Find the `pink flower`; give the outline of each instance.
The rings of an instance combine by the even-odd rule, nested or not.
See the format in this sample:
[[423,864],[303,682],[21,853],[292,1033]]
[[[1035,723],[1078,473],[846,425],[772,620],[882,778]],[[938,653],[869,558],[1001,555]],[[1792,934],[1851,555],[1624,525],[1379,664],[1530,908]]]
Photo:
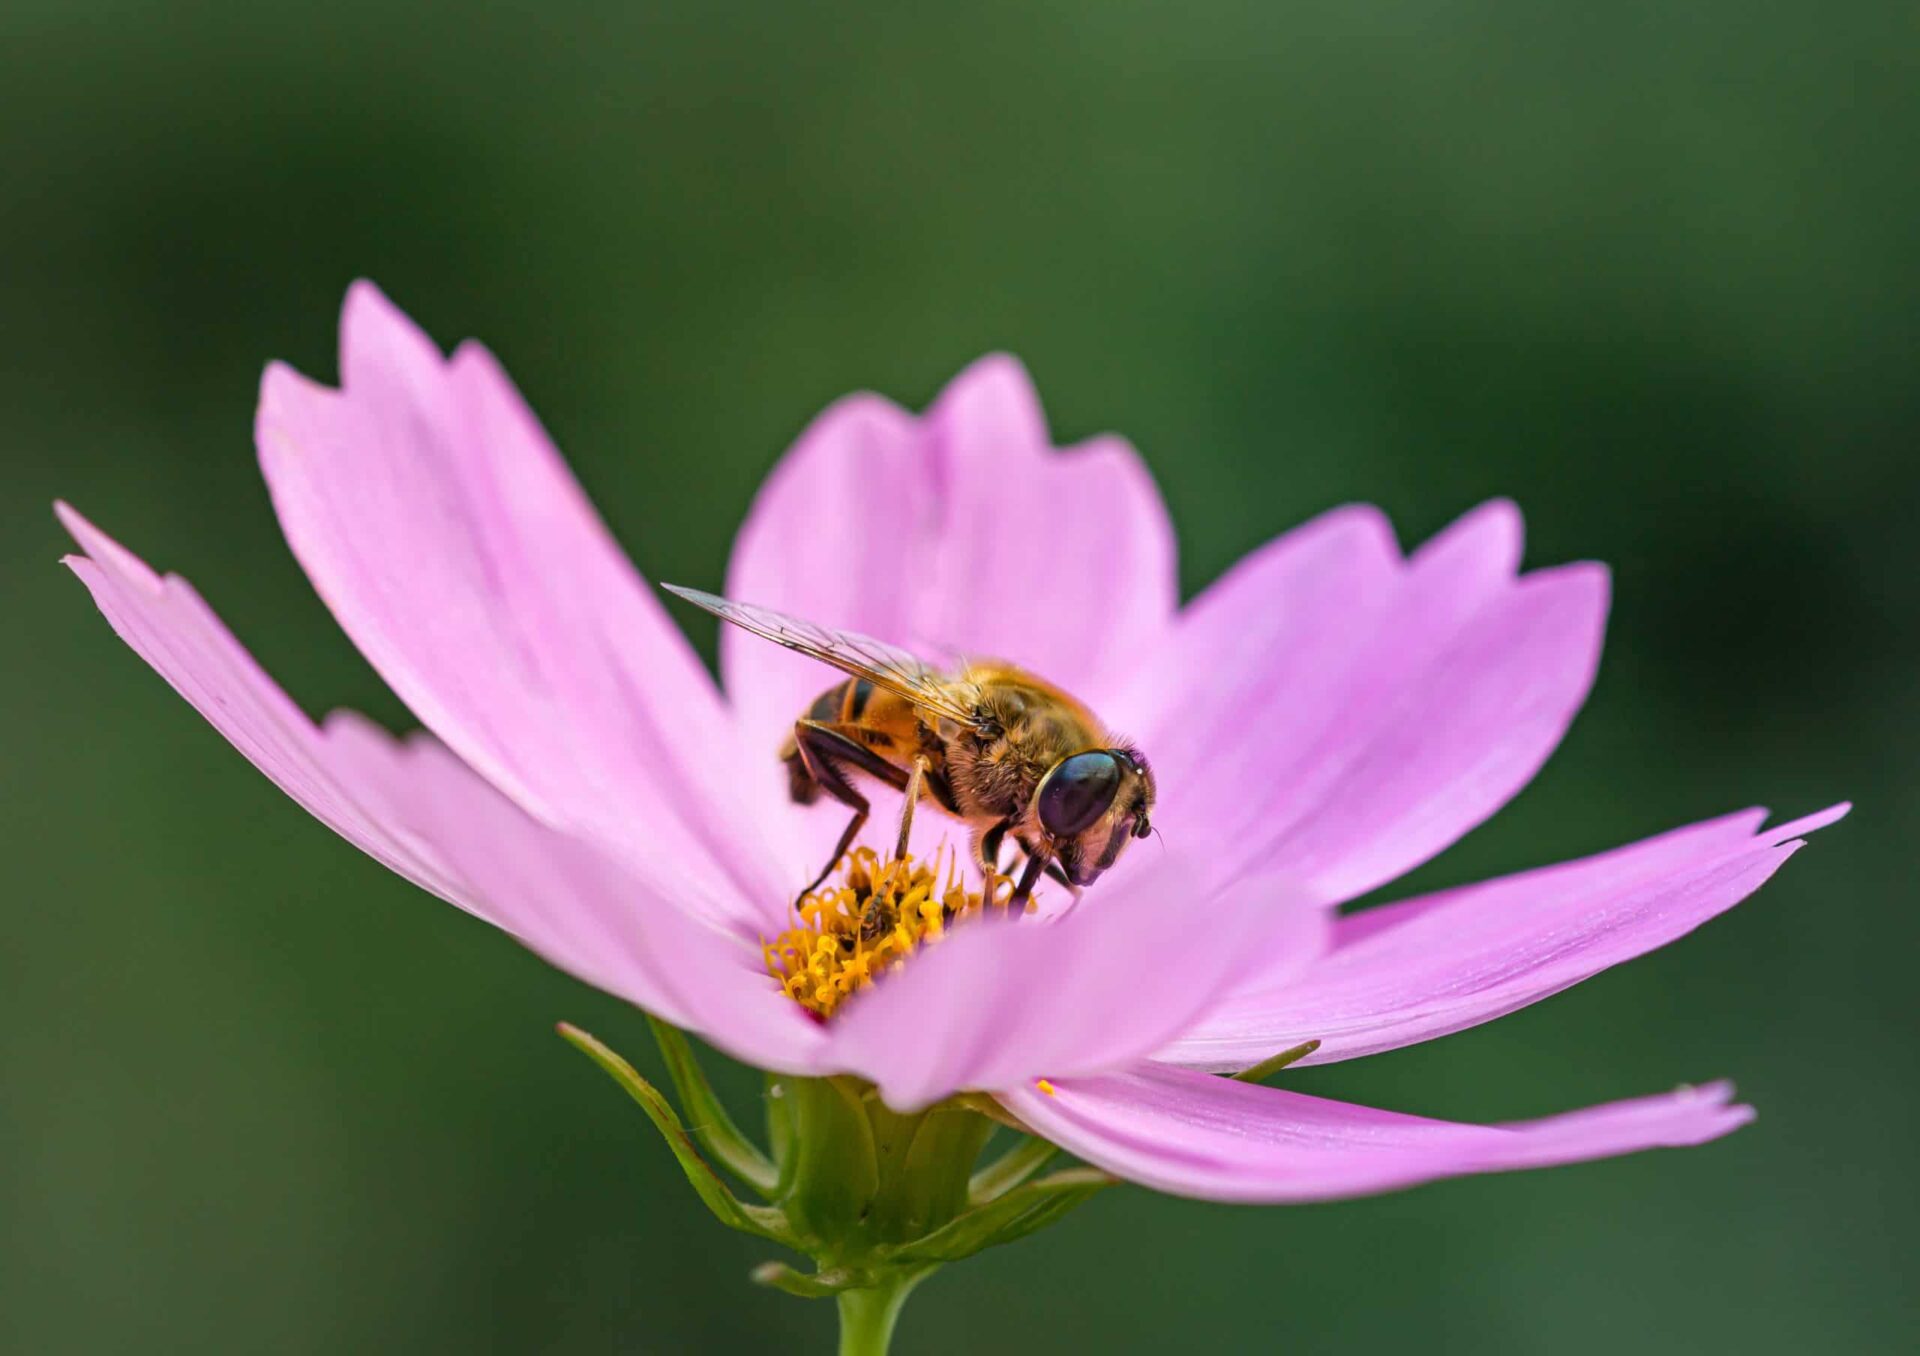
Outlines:
[[[770,979],[761,943],[790,925],[792,896],[824,858],[842,819],[832,807],[795,808],[773,750],[832,673],[733,629],[721,635],[724,695],[610,536],[493,357],[469,343],[448,359],[371,285],[357,285],[344,307],[339,392],[276,365],[266,371],[256,427],[260,457],[285,534],[315,587],[353,641],[433,734],[399,741],[350,713],[313,724],[246,654],[186,581],[158,575],[69,508],[59,512],[86,554],[69,560],[119,634],[280,788],[368,854],[565,969],[754,1065],[788,1074],[857,1074],[903,1111],[982,1091],[1037,1133],[1119,1176],[1174,1193],[1246,1201],[1312,1200],[1389,1189],[1448,1175],[1543,1165],[1717,1138],[1750,1118],[1720,1083],[1519,1124],[1480,1127],[1401,1115],[1214,1076],[1317,1039],[1304,1064],[1356,1057],[1454,1032],[1507,1013],[1682,935],[1750,894],[1844,805],[1770,830],[1757,810],[1709,820],[1597,856],[1343,916],[1334,909],[1428,860],[1495,811],[1533,776],[1563,734],[1594,678],[1607,603],[1607,574],[1589,563],[1519,574],[1520,519],[1510,503],[1487,503],[1408,556],[1376,510],[1343,507],[1275,539],[1180,607],[1171,528],[1154,485],[1130,447],[1111,437],[1056,452],[1024,371],[1003,356],[976,362],[919,418],[873,396],[850,396],[821,415],[769,477],[736,540],[725,593],[901,644],[1009,655],[1082,697],[1153,756],[1167,850],[1139,846],[1075,908],[1011,925],[958,925],[819,1021]],[[925,852],[952,824],[924,812],[915,833]]]

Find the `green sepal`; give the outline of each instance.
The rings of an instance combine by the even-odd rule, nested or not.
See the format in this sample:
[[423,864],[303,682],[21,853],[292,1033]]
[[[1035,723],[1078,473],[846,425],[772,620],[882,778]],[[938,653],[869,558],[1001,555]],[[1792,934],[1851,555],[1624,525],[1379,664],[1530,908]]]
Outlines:
[[772,1160],[741,1132],[712,1090],[688,1040],[679,1029],[647,1013],[647,1019],[666,1064],[692,1133],[713,1160],[763,1196],[771,1199],[777,1189],[779,1172]]
[[770,1261],[755,1267],[749,1276],[753,1282],[802,1298],[811,1299],[829,1298],[848,1290],[874,1287],[878,1281],[874,1273],[861,1268],[839,1267],[825,1269],[810,1275],[800,1272],[783,1262]]
[[1058,1153],[1057,1146],[1036,1136],[1028,1136],[993,1162],[981,1168],[972,1175],[969,1185],[969,1204],[975,1206],[984,1205],[1022,1184]]
[[818,1257],[835,1258],[861,1236],[862,1226],[880,1184],[874,1137],[860,1093],[849,1080],[835,1078],[787,1078],[780,1084],[791,1133],[781,1173],[781,1201],[797,1232],[809,1242],[803,1249]]
[[590,1034],[565,1022],[556,1027],[561,1036],[592,1059],[637,1102],[664,1139],[699,1198],[725,1226],[790,1246],[797,1246],[792,1230],[781,1210],[741,1202],[700,1155],[668,1100],[633,1068],[626,1060]]
[[1294,1063],[1317,1050],[1323,1042],[1314,1039],[1282,1051],[1255,1065],[1231,1076],[1234,1080],[1255,1083],[1263,1082],[1266,1078]]
[[1085,1202],[1104,1187],[1118,1184],[1118,1179],[1109,1179],[1104,1182],[1073,1190],[1056,1191],[1016,1221],[1013,1225],[988,1240],[981,1248],[996,1247],[1011,1243],[1050,1226]]
[[867,1221],[871,1236],[884,1244],[919,1238],[956,1217],[968,1207],[968,1169],[978,1158],[994,1124],[965,1108],[942,1104],[905,1118],[888,1111],[875,1094],[869,1094],[868,1115],[873,1128],[882,1182],[889,1186],[879,1194]]
[[975,1092],[962,1092],[950,1099],[951,1103],[964,1107],[1019,1133],[1032,1134],[1031,1130],[991,1095]]
[[1119,1180],[1096,1168],[1067,1169],[1005,1192],[990,1202],[967,1211],[930,1234],[906,1244],[883,1250],[885,1261],[896,1266],[920,1266],[955,1261],[985,1249],[1011,1242],[1051,1223],[1104,1188],[1115,1184]]
[[768,1142],[774,1162],[780,1166],[776,1192],[784,1192],[789,1183],[791,1158],[792,1120],[787,1076],[768,1073],[765,1077],[766,1118],[768,1133]]

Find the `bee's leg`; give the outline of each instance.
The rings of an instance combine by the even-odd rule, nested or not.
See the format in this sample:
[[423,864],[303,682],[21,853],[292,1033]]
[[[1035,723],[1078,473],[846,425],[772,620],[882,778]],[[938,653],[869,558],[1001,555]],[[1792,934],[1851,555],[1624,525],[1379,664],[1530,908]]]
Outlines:
[[975,832],[971,844],[973,857],[976,865],[984,875],[990,877],[1000,874],[999,860],[1005,836],[1010,826],[1010,821],[1003,819]]
[[1038,854],[1030,854],[1007,907],[1007,917],[1016,918],[1023,914],[1039,876],[1047,864],[1047,858]]
[[[1066,888],[1077,901],[1083,891],[1071,881],[1056,861],[1045,854],[1040,854],[1044,861],[1043,870],[1047,877]],[[1030,861],[1036,854],[1024,839],[1015,839],[1020,851]]]
[[800,894],[804,895],[818,889],[844,857],[870,814],[871,804],[847,778],[846,768],[862,771],[899,790],[906,787],[908,776],[865,744],[832,724],[803,719],[794,726],[795,746],[807,772],[824,792],[855,811],[829,861]]
[[915,807],[922,790],[923,781],[930,768],[930,761],[924,754],[915,758],[914,764],[904,789],[905,797],[901,814],[897,844],[896,858],[903,859],[907,856]]

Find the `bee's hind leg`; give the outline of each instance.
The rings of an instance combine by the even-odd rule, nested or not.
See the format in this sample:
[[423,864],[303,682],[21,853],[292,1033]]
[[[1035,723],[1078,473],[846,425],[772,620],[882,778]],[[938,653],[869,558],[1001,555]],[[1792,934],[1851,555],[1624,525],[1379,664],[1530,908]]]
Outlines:
[[815,878],[799,893],[803,896],[817,890],[841,862],[870,815],[871,803],[847,778],[848,768],[864,772],[895,788],[905,790],[909,776],[838,725],[803,719],[794,726],[795,747],[807,773],[821,790],[855,811],[829,860]]

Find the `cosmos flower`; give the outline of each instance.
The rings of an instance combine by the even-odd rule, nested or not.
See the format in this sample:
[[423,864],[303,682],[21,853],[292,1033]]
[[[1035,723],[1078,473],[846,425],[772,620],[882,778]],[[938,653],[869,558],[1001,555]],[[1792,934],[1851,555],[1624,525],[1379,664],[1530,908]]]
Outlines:
[[[1153,757],[1166,848],[1138,847],[1077,904],[1043,896],[1036,916],[1002,922],[940,847],[953,822],[922,813],[910,862],[862,854],[796,913],[793,901],[844,823],[835,806],[795,807],[773,750],[832,672],[734,629],[722,634],[720,687],[591,508],[532,414],[488,351],[467,343],[449,358],[369,284],[350,290],[342,323],[339,391],[274,364],[265,374],[255,435],[275,508],[297,559],[348,636],[431,733],[401,740],[348,713],[314,724],[250,658],[187,582],[155,572],[69,508],[60,514],[86,554],[69,560],[116,631],[255,765],[310,812],[392,870],[505,932],[555,965],[748,1063],[787,1077],[860,1079],[896,1114],[962,1097],[1120,1178],[1181,1195],[1265,1203],[1352,1196],[1454,1175],[1553,1164],[1716,1138],[1750,1118],[1721,1083],[1495,1127],[1424,1119],[1220,1076],[1292,1050],[1302,1064],[1350,1059],[1442,1036],[1509,1013],[1684,934],[1749,895],[1845,806],[1768,829],[1759,810],[1709,820],[1580,860],[1343,915],[1338,908],[1430,860],[1527,784],[1561,738],[1594,680],[1609,592],[1605,570],[1589,563],[1520,573],[1521,519],[1505,501],[1484,505],[1408,555],[1373,508],[1332,510],[1255,551],[1183,607],[1165,506],[1133,450],[1109,436],[1057,451],[1020,365],[992,356],[963,371],[920,417],[868,394],[838,401],[807,429],[762,486],[735,544],[724,593],[904,645],[1008,656],[1076,693]],[[879,892],[908,926],[849,966],[846,924]]]

